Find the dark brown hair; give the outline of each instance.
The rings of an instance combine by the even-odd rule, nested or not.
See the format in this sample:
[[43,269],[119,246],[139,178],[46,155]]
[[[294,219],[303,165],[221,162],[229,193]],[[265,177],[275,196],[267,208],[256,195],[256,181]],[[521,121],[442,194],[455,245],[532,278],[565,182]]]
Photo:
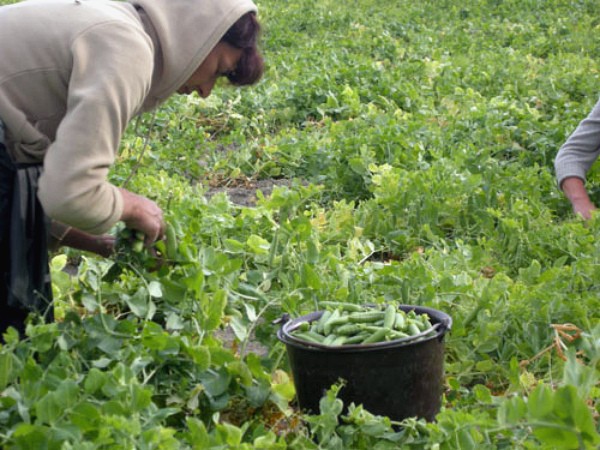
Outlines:
[[221,41],[226,43],[243,51],[239,61],[234,71],[226,75],[230,83],[237,86],[250,85],[257,83],[262,76],[264,69],[264,64],[262,56],[259,52],[257,46],[261,28],[254,12],[250,12],[245,14],[232,25],[222,38]]

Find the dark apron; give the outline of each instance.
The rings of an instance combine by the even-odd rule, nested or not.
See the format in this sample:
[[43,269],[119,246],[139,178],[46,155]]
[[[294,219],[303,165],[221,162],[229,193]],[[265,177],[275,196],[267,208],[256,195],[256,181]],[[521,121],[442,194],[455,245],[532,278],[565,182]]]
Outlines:
[[42,170],[41,164],[17,164],[12,161],[6,150],[2,125],[0,120],[0,334],[13,325],[22,335],[24,330],[24,321],[30,311],[44,316],[47,321],[53,320],[52,294],[48,260],[47,233],[49,222],[37,197],[38,179]]

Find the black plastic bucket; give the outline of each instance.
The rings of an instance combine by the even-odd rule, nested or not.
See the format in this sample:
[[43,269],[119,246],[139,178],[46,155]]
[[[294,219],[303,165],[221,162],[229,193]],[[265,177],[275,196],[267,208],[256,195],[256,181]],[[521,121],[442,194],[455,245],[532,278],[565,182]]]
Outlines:
[[386,416],[393,420],[399,421],[409,417],[417,417],[432,421],[441,408],[444,372],[444,337],[453,322],[450,316],[438,310],[418,306],[400,305],[400,309],[406,312],[413,310],[418,314],[426,313],[436,329],[436,333],[421,340],[404,342],[391,341],[364,345],[349,345],[332,347],[300,341],[289,334],[302,322],[318,320],[324,312],[319,311],[285,322],[276,335],[286,346],[300,409],[315,414],[319,413],[319,402],[326,390],[341,379],[347,383],[340,391],[339,397],[347,407],[350,403],[361,404],[371,413]]

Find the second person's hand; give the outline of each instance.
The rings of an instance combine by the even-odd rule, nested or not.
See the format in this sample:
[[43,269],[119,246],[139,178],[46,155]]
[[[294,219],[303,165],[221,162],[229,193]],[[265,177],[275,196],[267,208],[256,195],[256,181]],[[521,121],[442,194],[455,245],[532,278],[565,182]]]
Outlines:
[[571,203],[574,213],[580,216],[585,220],[590,219],[592,212],[597,208],[590,199],[585,187],[585,183],[582,179],[575,177],[567,177],[562,183],[561,187],[565,195]]

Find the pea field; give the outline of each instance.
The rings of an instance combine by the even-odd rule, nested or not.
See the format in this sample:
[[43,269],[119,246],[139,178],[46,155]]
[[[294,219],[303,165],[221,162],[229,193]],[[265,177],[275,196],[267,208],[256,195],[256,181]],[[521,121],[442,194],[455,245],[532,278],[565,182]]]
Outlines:
[[[110,181],[156,201],[163,209],[172,237],[160,250],[167,256],[158,268],[150,255],[124,246],[109,259],[64,248],[50,256],[56,320],[46,324],[32,316],[24,339],[9,331],[0,350],[0,447],[13,450],[300,449],[598,449],[600,440],[600,214],[587,221],[575,216],[556,183],[553,163],[557,151],[600,96],[600,14],[597,0],[258,0],[266,74],[256,86],[237,89],[219,83],[209,98],[176,95],[154,112],[136,118],[127,128]],[[399,421],[342,401],[344,379],[324,391],[318,412],[300,409],[286,347],[277,337],[282,317],[294,318],[325,309],[328,304],[374,305],[382,313],[391,304],[434,308],[453,318],[445,338],[443,390],[435,421],[412,416]],[[600,206],[600,162],[590,169],[587,185],[593,201]]]

